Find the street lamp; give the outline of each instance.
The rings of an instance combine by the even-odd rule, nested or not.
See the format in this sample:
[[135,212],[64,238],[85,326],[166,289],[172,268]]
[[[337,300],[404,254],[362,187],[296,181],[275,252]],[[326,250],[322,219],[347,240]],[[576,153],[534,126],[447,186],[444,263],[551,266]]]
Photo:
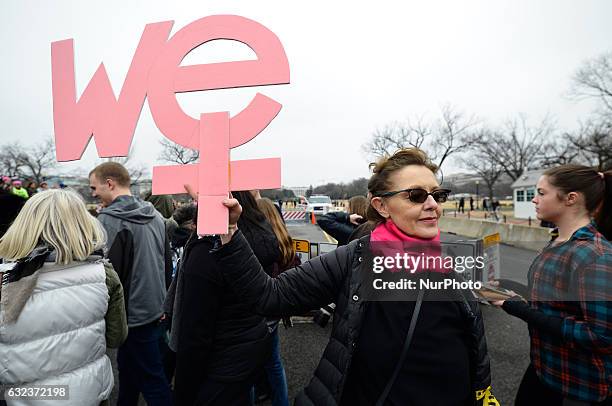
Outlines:
[[478,201],[479,199],[479,180],[477,180],[475,181],[476,185],[476,208],[478,211],[479,207]]

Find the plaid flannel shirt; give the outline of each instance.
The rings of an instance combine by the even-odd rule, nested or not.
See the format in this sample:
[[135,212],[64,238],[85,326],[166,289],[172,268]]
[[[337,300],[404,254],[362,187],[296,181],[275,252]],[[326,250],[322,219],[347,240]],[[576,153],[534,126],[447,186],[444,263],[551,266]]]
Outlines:
[[612,244],[601,235],[592,223],[577,230],[568,241],[557,245],[550,243],[535,259],[529,270],[530,306],[548,315],[563,318],[562,339],[530,327],[531,347],[531,360],[540,379],[550,387],[569,397],[586,401],[602,401],[611,395],[612,386]]

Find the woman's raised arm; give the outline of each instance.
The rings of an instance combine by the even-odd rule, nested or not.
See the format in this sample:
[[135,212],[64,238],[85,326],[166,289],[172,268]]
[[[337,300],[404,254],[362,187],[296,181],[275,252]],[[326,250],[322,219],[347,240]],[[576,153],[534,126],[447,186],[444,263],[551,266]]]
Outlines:
[[337,297],[341,290],[343,281],[351,269],[355,250],[356,241],[346,246],[341,247],[327,254],[312,259],[294,268],[287,270],[276,278],[271,278],[265,273],[246,240],[241,232],[237,230],[228,242],[211,252],[217,261],[231,287],[244,298],[247,303],[254,306],[259,313],[270,316],[283,316],[299,314],[312,309],[317,309],[326,304],[336,301]]

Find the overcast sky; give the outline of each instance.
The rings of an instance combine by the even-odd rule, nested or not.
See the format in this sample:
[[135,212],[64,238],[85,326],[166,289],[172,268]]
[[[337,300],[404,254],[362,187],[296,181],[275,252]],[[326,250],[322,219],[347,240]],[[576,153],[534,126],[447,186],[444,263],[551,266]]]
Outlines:
[[[258,90],[283,104],[283,109],[267,129],[249,143],[232,151],[232,159],[282,157],[283,185],[294,186],[345,181],[370,174],[361,147],[376,128],[411,115],[435,114],[444,102],[493,124],[522,111],[535,121],[550,113],[556,118],[560,127],[571,129],[588,114],[592,106],[565,98],[573,72],[584,60],[612,50],[612,2],[605,0],[496,0],[400,1],[396,2],[227,0],[221,1],[47,1],[3,0],[0,9],[0,89],[1,142],[37,143],[53,133],[50,50],[50,42],[70,38],[75,39],[75,64],[78,96],[83,91],[100,62],[104,63],[117,96],[145,24],[174,19],[173,33],[195,20],[212,14],[236,14],[258,21],[274,32],[282,42],[290,63],[291,81],[290,85],[198,92],[177,95],[183,110],[195,117],[204,112],[228,110],[233,115],[242,110]],[[182,65],[255,58],[250,48],[235,42],[217,41],[201,46],[185,58]],[[137,160],[151,167],[156,163],[161,136],[145,103],[133,141]],[[81,161],[59,166],[63,172],[77,168],[90,169],[97,157],[92,141]],[[450,162],[445,173],[461,170]]]

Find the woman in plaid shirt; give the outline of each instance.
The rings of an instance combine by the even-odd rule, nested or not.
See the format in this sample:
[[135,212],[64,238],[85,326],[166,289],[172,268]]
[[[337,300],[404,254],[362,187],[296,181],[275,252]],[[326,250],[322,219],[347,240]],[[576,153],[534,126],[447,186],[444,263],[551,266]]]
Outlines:
[[514,405],[612,405],[612,243],[612,170],[605,173],[580,165],[566,165],[547,170],[538,181],[534,202],[538,219],[552,222],[559,227],[559,236],[546,246],[531,265],[528,276],[530,297],[528,302],[518,295],[504,301],[493,302],[510,314],[525,320],[528,324],[531,340],[531,362],[523,378]]

